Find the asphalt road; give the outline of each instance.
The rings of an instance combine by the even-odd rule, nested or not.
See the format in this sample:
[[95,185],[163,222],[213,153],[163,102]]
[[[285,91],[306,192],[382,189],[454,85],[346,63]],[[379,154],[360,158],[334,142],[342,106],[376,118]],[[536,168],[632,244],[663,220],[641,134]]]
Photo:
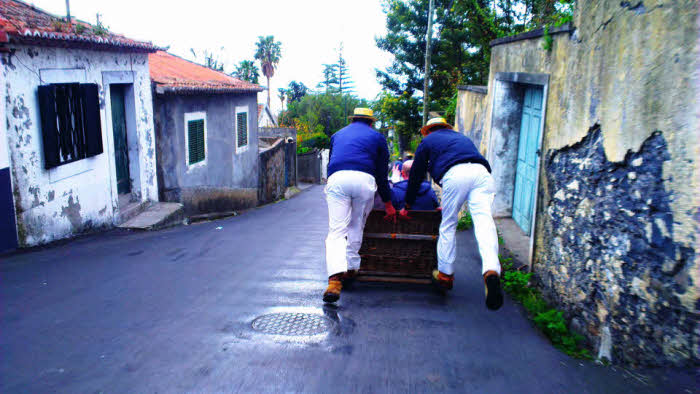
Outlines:
[[[473,233],[459,234],[459,259],[454,292],[444,297],[423,286],[372,285],[358,284],[342,295],[338,308],[324,308],[320,298],[325,286],[324,243],[327,215],[321,187],[313,187],[292,199],[244,213],[237,217],[151,233],[111,233],[87,237],[62,245],[0,257],[0,392],[403,392],[550,392],[573,393],[598,392],[684,392],[697,389],[690,370],[628,370],[572,359],[556,350],[526,319],[520,307],[507,298],[504,307],[496,312],[486,310]],[[286,312],[300,312],[325,316],[318,334],[310,336],[272,335],[252,330],[252,322],[261,315]]]

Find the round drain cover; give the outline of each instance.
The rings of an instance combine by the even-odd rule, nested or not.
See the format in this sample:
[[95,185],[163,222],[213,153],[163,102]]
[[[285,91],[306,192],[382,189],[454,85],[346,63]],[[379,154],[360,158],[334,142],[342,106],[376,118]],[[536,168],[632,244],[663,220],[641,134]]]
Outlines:
[[252,328],[258,331],[270,334],[294,336],[306,336],[319,334],[327,331],[332,327],[333,323],[328,319],[321,315],[306,313],[275,313],[264,315],[257,318],[252,322]]

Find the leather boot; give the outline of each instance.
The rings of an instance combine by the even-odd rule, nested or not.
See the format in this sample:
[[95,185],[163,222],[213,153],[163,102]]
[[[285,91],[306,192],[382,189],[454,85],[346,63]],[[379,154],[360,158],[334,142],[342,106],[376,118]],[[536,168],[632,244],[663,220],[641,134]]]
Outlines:
[[486,298],[485,302],[488,309],[495,310],[499,309],[503,303],[503,295],[501,289],[500,281],[500,277],[498,273],[494,271],[487,271],[483,276],[484,279]]
[[339,299],[342,288],[342,279],[345,273],[341,273],[330,276],[328,280],[328,286],[326,290],[323,295],[323,301],[327,303],[334,303]]
[[451,290],[453,287],[454,275],[448,275],[443,273],[436,269],[432,271],[432,281],[435,286],[442,290]]

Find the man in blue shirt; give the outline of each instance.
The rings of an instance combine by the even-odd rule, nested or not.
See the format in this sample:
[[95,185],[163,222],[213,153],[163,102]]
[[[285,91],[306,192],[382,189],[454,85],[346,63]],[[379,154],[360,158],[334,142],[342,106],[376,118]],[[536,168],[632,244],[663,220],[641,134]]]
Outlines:
[[405,199],[406,203],[399,216],[408,219],[408,210],[413,208],[421,184],[427,171],[442,188],[442,214],[437,251],[438,257],[438,270],[433,270],[433,280],[440,287],[447,290],[453,287],[454,271],[453,265],[456,257],[456,243],[455,236],[459,212],[466,201],[474,224],[474,231],[482,261],[482,273],[486,291],[486,306],[490,309],[499,309],[504,301],[500,286],[500,277],[501,269],[498,257],[498,242],[496,228],[492,216],[491,207],[495,194],[495,187],[488,161],[482,156],[469,138],[454,131],[444,118],[433,118],[420,130],[424,137],[416,150]]
[[[437,197],[432,187],[430,182],[425,181],[420,184],[413,204],[411,205],[411,209],[416,210],[434,210],[439,206]],[[404,207],[406,192],[408,187],[410,171],[414,160],[406,160],[402,166],[401,173],[403,180],[395,184],[392,188],[392,203],[396,210]]]
[[388,183],[389,154],[386,138],[371,127],[375,120],[372,110],[365,108],[356,108],[348,126],[335,133],[331,138],[328,169],[328,180],[325,190],[329,215],[329,230],[326,242],[326,260],[329,279],[327,289],[323,295],[324,302],[334,302],[339,299],[343,280],[355,276],[360,266],[359,250],[361,246],[365,222],[373,206],[374,196],[377,189],[385,205],[386,219],[395,220],[396,212],[391,202],[391,194]]

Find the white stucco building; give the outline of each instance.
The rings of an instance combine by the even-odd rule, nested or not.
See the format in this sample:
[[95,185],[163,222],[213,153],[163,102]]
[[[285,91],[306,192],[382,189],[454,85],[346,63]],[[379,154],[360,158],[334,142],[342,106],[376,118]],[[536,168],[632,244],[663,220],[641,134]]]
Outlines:
[[[3,119],[0,131],[0,173],[5,164],[9,164],[18,246],[32,246],[75,235],[96,228],[110,227],[119,223],[128,211],[137,211],[148,202],[157,200],[156,160],[148,54],[157,50],[152,44],[132,40],[75,20],[71,23],[37,9],[25,3],[12,0],[0,0],[0,48],[2,59]],[[0,216],[0,228],[9,227],[10,218]],[[0,184],[0,203],[4,188]]]

